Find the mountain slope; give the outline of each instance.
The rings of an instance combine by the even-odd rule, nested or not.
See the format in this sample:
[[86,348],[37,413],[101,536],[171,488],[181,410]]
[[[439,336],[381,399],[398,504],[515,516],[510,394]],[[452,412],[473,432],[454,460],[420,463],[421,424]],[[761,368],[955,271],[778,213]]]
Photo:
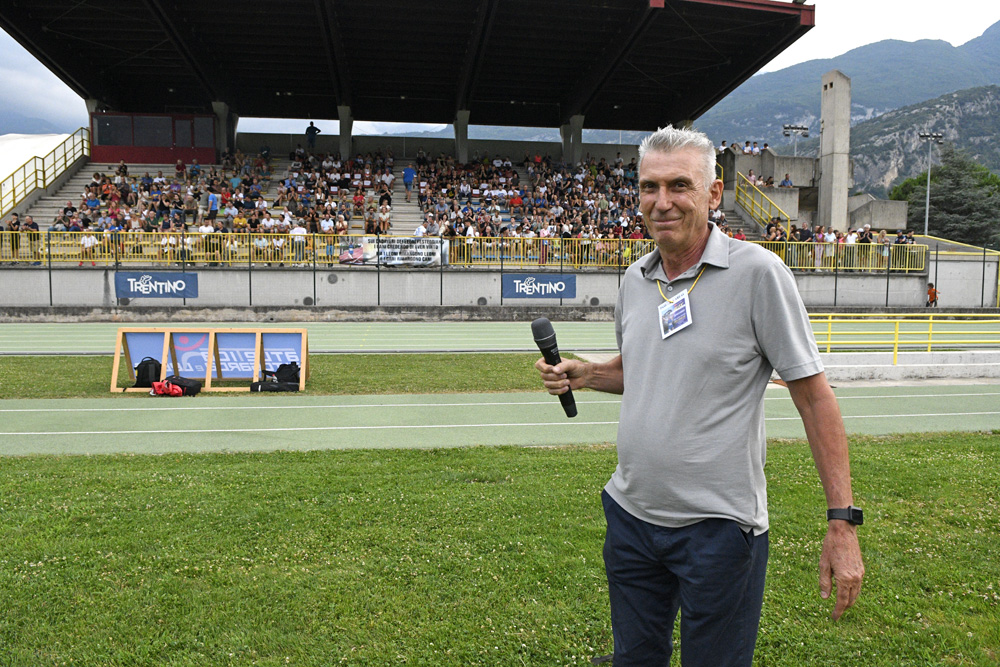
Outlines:
[[[851,132],[851,149],[856,187],[881,194],[899,181],[925,171],[927,167],[928,144],[919,138],[919,132],[941,132],[944,140],[963,150],[977,162],[996,172],[1000,171],[1000,86],[986,86],[950,93],[922,103],[907,106],[887,113],[876,119],[856,125]],[[938,161],[938,152],[932,149],[934,161]]]
[[806,124],[815,132],[819,129],[820,97],[820,81],[823,74],[836,68],[852,79],[852,119],[857,122],[875,117],[887,111],[958,90],[1000,83],[1000,22],[960,48],[938,40],[910,42],[887,40],[857,48],[835,58],[811,60],[776,72],[755,75],[694,123],[715,140],[740,141],[751,139],[778,145],[787,143],[780,128],[784,123]]

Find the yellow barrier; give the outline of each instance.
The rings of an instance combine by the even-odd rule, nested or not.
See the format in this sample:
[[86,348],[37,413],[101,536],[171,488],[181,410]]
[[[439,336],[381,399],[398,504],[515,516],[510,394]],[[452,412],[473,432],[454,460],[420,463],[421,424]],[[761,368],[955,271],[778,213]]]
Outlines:
[[790,216],[778,206],[761,190],[749,182],[746,176],[738,172],[736,187],[736,201],[751,217],[762,228],[772,219],[776,217],[780,219],[787,228],[790,223]]
[[827,314],[816,313],[809,316],[817,344],[822,351],[831,352],[836,348],[881,349],[893,351],[893,365],[897,364],[899,351],[927,351],[950,349],[1000,348],[1000,318],[994,314],[959,314],[943,313],[902,315],[890,318],[878,313]]
[[[248,262],[310,264],[325,265],[338,264],[343,253],[365,245],[368,258],[374,257],[376,237],[386,244],[414,237],[358,235],[318,235],[175,232],[96,232],[0,232],[0,263],[59,263],[72,262],[108,265],[151,265],[187,262],[220,265],[244,265]],[[584,239],[500,237],[448,238],[448,264],[463,266],[559,267],[617,268],[626,266],[656,248],[650,239]],[[871,244],[830,244],[754,241],[776,254],[792,269],[823,272],[842,271],[912,273],[926,270],[927,247],[920,245],[891,245],[886,248]],[[434,242],[434,238],[426,237],[423,242]]]
[[0,219],[2,219],[36,189],[50,187],[75,161],[90,154],[90,133],[88,128],[80,128],[45,156],[31,158],[0,182]]
[[891,272],[921,272],[925,271],[928,247],[923,245],[913,245],[893,244],[886,246],[871,244],[849,244],[798,242],[760,241],[754,243],[764,247],[778,255],[786,265],[793,269],[815,271],[846,271],[885,272],[887,268]]

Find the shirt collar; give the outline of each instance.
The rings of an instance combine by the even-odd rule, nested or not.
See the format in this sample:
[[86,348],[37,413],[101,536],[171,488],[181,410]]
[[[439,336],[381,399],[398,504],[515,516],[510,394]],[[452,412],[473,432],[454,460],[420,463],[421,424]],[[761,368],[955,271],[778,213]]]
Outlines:
[[[708,222],[710,233],[706,246],[699,260],[690,268],[675,279],[676,280],[689,278],[702,268],[702,264],[709,264],[724,269],[729,269],[729,237],[712,222]],[[642,275],[648,280],[658,280],[662,282],[669,283],[663,268],[660,254],[658,250],[649,254],[641,266]]]

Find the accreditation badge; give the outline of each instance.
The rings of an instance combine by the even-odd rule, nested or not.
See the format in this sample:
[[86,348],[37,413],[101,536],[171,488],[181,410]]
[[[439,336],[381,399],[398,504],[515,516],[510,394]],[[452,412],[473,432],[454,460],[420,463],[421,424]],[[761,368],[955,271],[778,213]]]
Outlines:
[[662,338],[665,339],[692,324],[692,318],[688,290],[684,289],[673,298],[665,301],[658,306]]

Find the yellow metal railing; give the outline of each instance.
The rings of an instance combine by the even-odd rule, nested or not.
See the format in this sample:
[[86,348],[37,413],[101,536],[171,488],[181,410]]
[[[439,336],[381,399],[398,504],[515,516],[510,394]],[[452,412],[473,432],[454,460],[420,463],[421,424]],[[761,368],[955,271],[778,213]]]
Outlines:
[[850,244],[771,241],[753,241],[778,255],[786,265],[795,270],[822,271],[835,271],[884,272],[888,269],[891,272],[911,273],[925,271],[928,247],[923,245],[913,245],[893,244],[886,246],[879,244]]
[[[942,251],[941,254],[952,256],[1000,256],[1000,251],[964,243],[957,242],[942,238],[929,235],[915,235],[916,238],[926,239],[940,243],[944,243],[969,248],[969,251],[952,251],[950,250]],[[1000,308],[1000,271],[998,271],[998,280],[995,307]]]
[[77,160],[90,154],[90,133],[88,128],[80,128],[45,156],[31,158],[0,182],[0,219],[2,219],[36,189],[49,187]]
[[[304,264],[331,265],[345,262],[374,264],[379,250],[399,246],[405,248],[417,240],[408,236],[339,235],[327,234],[303,235],[264,233],[200,233],[115,231],[78,232],[0,233],[0,263],[78,262],[106,265],[154,265],[186,262],[227,266],[258,262],[274,264]],[[448,246],[448,263],[460,266],[560,267],[624,267],[655,248],[652,240],[531,238],[514,237],[474,238],[457,237],[439,240]],[[425,250],[434,248],[437,238],[426,237],[419,240]],[[345,252],[352,252],[360,248],[360,256],[342,257]]]
[[[379,237],[382,247],[411,243],[408,236],[337,235],[251,234],[241,232],[220,234],[107,231],[77,232],[23,232],[0,232],[0,263],[90,262],[108,265],[117,264],[152,265],[182,261],[226,265],[246,263],[255,247],[258,255],[280,257],[276,262],[312,263],[314,253],[317,265],[338,264],[344,252],[361,247],[366,248],[363,263],[374,263]],[[456,266],[569,267],[608,268],[624,267],[656,248],[652,240],[606,239],[491,237],[447,238],[448,263]],[[926,270],[927,247],[920,245],[829,244],[757,241],[753,242],[774,252],[792,269],[824,272],[841,271],[912,273]],[[422,240],[425,251],[436,239],[426,238]]]
[[738,171],[736,187],[736,201],[762,228],[773,218],[779,218],[787,228],[790,223],[790,216],[776,204],[761,190],[749,181],[746,176]]
[[943,313],[907,315],[892,317],[872,313],[831,314],[814,313],[809,316],[817,344],[821,351],[830,352],[854,349],[869,351],[877,350],[892,351],[894,366],[898,363],[899,351],[919,351],[926,352],[962,349],[1000,348],[1000,317],[994,314],[961,314]]

